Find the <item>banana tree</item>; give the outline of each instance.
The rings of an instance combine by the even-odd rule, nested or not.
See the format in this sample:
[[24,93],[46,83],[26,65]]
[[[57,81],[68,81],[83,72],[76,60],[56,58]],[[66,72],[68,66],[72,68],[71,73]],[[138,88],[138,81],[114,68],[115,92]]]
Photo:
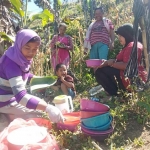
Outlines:
[[42,22],[42,26],[45,26],[47,23],[52,22],[53,22],[54,18],[53,12],[52,14],[48,9],[43,10],[43,12],[32,15],[33,14],[29,14],[29,17],[27,14],[27,10],[28,0],[26,0],[25,4],[25,8],[23,11],[23,6],[20,0],[10,0],[11,4],[12,4],[13,8],[11,8],[11,11],[15,13],[18,17],[19,15],[18,25],[19,23],[21,27],[26,28],[30,27],[30,26],[35,20],[40,19]]
[[41,20],[41,23],[43,24],[41,24],[43,27],[47,25],[48,23],[53,22],[54,22],[54,16],[48,9],[44,9],[46,10],[43,10],[43,12],[35,14],[32,15],[32,14],[29,15],[28,24],[25,25],[28,27],[36,20]]

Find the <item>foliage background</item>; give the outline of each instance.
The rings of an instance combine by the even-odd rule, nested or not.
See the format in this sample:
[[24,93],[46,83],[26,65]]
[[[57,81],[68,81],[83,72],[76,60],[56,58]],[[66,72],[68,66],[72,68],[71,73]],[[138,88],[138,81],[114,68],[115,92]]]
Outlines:
[[[92,16],[93,6],[103,6],[105,9],[105,16],[113,22],[115,29],[119,26],[125,23],[132,23],[134,18],[133,17],[132,10],[133,0],[95,0],[80,0],[73,3],[62,3],[55,1],[58,5],[57,10],[55,10],[59,12],[59,17],[60,21],[64,22],[68,25],[67,32],[73,39],[74,45],[74,49],[71,53],[71,69],[75,74],[80,81],[76,84],[76,88],[78,96],[74,103],[75,109],[79,111],[79,99],[83,97],[88,97],[88,90],[97,84],[94,77],[92,70],[86,67],[85,61],[89,57],[83,55],[83,42],[85,34],[87,27],[93,19]],[[117,149],[124,150],[129,143],[133,143],[133,147],[136,149],[137,146],[144,146],[143,140],[136,138],[131,139],[124,136],[128,128],[129,123],[135,122],[139,127],[139,123],[145,125],[149,120],[150,114],[150,110],[149,89],[141,93],[132,93],[131,101],[124,104],[120,104],[117,102],[115,97],[108,104],[111,108],[111,113],[114,118],[113,122],[115,127],[115,131],[113,135],[108,139],[106,141],[105,149]],[[49,44],[52,37],[54,33],[54,25],[55,18],[53,10],[50,6],[45,4],[50,1],[42,0],[42,4],[40,0],[35,0],[35,3],[43,9],[42,13],[33,16],[29,14],[25,17],[18,14],[12,10],[15,7],[6,0],[4,4],[10,11],[10,16],[16,20],[19,20],[21,26],[23,27],[29,25],[28,27],[35,30],[41,36],[42,40],[42,44],[39,52],[34,59],[32,67],[32,72],[36,75],[44,76],[45,75],[53,75],[53,72],[51,68],[51,64]],[[64,148],[69,148],[74,150],[75,146],[79,150],[95,150],[96,148],[91,144],[92,140],[89,138],[85,139],[81,132],[73,133],[66,131],[60,133],[54,126],[54,133],[57,137],[58,141],[60,141],[60,145]],[[109,58],[115,58],[116,54],[121,50],[121,46],[116,37],[114,50],[109,52]],[[27,0],[21,1],[22,5],[21,10],[25,13]],[[5,49],[8,47],[7,42],[5,42]],[[49,16],[47,16],[44,12],[48,12]],[[81,141],[81,145],[77,144]],[[54,16],[54,20],[52,19]]]

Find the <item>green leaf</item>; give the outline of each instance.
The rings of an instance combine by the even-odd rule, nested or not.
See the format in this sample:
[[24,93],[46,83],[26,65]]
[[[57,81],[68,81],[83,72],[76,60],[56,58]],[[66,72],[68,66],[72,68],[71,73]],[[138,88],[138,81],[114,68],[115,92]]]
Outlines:
[[12,4],[14,9],[10,9],[20,15],[20,17],[23,17],[24,15],[24,11],[22,9],[22,5],[20,1],[21,0],[10,0],[11,4]]
[[41,13],[43,14],[47,16],[48,16],[49,21],[52,22],[54,21],[54,14],[53,14],[47,9],[43,9],[45,10]]
[[43,27],[48,23],[47,20],[43,19],[42,20],[42,25]]
[[69,17],[65,17],[63,20],[63,22],[64,22],[68,24],[72,23],[71,22],[71,21]]
[[15,41],[15,37],[13,37],[9,35],[8,35],[4,32],[0,32],[0,35],[3,40],[13,42]]
[[42,20],[42,24],[43,28],[48,22],[53,22],[54,20],[54,16],[48,9],[44,9],[44,11],[40,13],[39,13],[32,15],[32,13],[29,17],[30,20],[33,21],[37,19],[41,19]]
[[29,18],[31,21],[38,19],[42,19],[41,15],[40,17],[41,13],[37,13],[37,14],[30,15]]
[[10,0],[11,4],[15,7],[19,8],[18,9],[22,7],[22,5],[20,1],[21,0]]
[[44,77],[35,77],[31,79],[30,84],[30,91],[32,94],[32,91],[40,89],[47,88],[55,84],[56,82],[57,77],[53,76],[46,76]]
[[61,0],[57,0],[57,3],[60,7],[62,4]]

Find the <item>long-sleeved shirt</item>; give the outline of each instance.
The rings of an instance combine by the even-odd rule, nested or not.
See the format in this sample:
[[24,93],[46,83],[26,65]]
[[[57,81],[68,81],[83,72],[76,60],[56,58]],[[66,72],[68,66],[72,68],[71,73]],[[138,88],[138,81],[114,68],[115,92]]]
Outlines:
[[19,65],[18,65],[6,56],[5,57],[0,65],[0,108],[5,106],[15,101],[16,101],[20,104],[30,109],[36,109],[37,106],[39,102],[39,98],[28,94],[25,87],[28,80],[30,80],[33,76],[30,72],[26,72],[26,73],[22,71]]
[[[130,42],[127,46],[122,49],[116,57],[117,62],[121,62],[128,63],[128,62],[130,58],[133,46],[134,43],[132,42]],[[146,82],[147,78],[147,73],[144,68],[141,64],[141,58],[143,49],[143,45],[139,42],[137,43],[138,53],[138,74],[140,78],[143,82]],[[122,81],[123,84],[127,89],[130,84],[130,80],[129,79],[124,77],[124,70],[120,70],[120,74]]]

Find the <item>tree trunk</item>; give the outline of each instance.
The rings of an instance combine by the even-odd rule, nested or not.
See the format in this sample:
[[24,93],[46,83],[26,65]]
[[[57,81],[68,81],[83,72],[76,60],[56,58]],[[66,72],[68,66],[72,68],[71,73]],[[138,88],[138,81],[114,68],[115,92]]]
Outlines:
[[4,51],[4,41],[0,42],[0,57],[3,55]]

